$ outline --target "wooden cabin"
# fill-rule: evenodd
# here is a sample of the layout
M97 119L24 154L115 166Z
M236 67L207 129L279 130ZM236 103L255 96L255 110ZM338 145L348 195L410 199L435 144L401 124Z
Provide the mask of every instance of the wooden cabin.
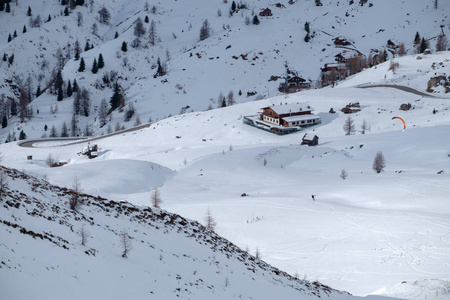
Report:
M311 87L311 82L304 79L298 76L292 76L294 77L290 77L284 82L280 83L279 89L277 89L281 92L288 93L293 93L298 92L305 89L310 89Z
M314 146L318 145L318 141L319 139L317 135L314 135L307 133L303 136L301 144L302 145Z

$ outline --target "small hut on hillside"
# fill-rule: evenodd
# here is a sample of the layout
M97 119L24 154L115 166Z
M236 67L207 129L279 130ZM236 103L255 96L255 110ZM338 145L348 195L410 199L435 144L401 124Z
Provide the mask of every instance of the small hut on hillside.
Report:
M311 133L307 133L303 136L301 145L315 146L318 145L318 141L319 139L317 135L309 134Z

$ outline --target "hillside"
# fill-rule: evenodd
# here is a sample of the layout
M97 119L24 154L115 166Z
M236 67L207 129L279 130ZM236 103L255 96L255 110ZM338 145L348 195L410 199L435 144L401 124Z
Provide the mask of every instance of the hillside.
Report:
M450 3L441 0L437 8L429 1L380 1L359 5L359 1L344 1L330 0L322 1L323 6L316 6L314 1L293 1L293 4L283 3L279 7L272 2L251 0L238 2L239 7L246 6L230 16L231 3L220 0L212 2L207 0L158 2L141 0L131 2L98 0L76 7L65 17L64 8L57 0L37 4L30 0L23 0L12 4L10 13L0 11L0 55L6 54L7 61L14 53L14 63L0 60L1 76L0 93L19 101L19 86L29 92L30 108L35 116L25 123L19 123L20 117L9 118L7 127L0 129L1 140L18 138L21 130L30 138L49 136L53 125L60 136L65 121L71 135L101 135L121 127L131 128L137 122L157 121L171 115L192 111L202 111L220 106L219 93L227 97L231 91L235 102L240 103L276 96L281 79L270 81L271 76L285 76L285 63L316 87L323 64L335 62L335 55L341 53L348 58L359 52L366 58L386 49L389 60L394 54L387 47L387 41L391 40L397 45L403 42L409 54L415 53L413 41L416 32L428 40L432 50L441 31L449 30L448 12ZM34 95L39 87L43 91L55 76L61 67L65 93L69 81L73 84L74 80L89 93L91 102L87 117L83 114L75 116L76 124L72 127L74 94L58 102L56 92L50 88L36 99ZM100 122L101 100L106 99L108 110L114 81L119 82L125 97L125 109L109 115L104 126ZM132 48L136 21L140 17L147 32L141 39L141 47ZM272 16L266 17L259 16L260 25L246 24L246 19L251 19L264 8L272 9ZM80 61L75 58L75 41L79 42L86 68L85 72L78 72ZM202 41L198 40L200 29L206 18L210 25L210 37ZM94 59L98 59L101 53L106 65L96 75L91 72ZM167 65L167 75L154 78L158 59ZM155 45L149 44L148 30L154 20L157 36ZM108 22L101 22L99 12L104 5L110 14ZM131 103L136 111L128 122L124 117ZM306 23L308 21L312 38L308 43L304 41ZM351 45L343 46L333 44L336 38L345 39ZM42 22L39 27L33 26L38 15ZM129 51L123 52L120 46L125 42ZM14 36L14 31L18 35L7 43L9 35ZM257 92L255 96L247 97L247 92ZM84 52L86 44L94 48ZM27 16L29 6L32 16ZM147 16L150 23L143 22Z
M361 299L332 289L320 283L296 279L252 256L198 223L158 209L137 206L124 202L116 202L83 194L79 195L81 203L77 211L70 210L68 204L74 195L72 191L54 186L19 171L2 167L2 183L8 182L8 187L0 199L2 206L0 221L2 240L0 247L1 259L0 266L2 277L0 288L5 299L29 299L33 298L58 299L62 297L69 299L91 298L104 299L141 299L155 297L165 299L260 299L265 298L302 299ZM127 256L123 257L126 244Z

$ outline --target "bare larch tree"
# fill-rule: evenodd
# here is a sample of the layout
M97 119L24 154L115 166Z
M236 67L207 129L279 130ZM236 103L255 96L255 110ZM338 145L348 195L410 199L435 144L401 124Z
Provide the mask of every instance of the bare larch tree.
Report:
M205 227L210 230L214 231L214 230L216 226L216 222L213 216L212 215L211 210L208 208L206 212L205 219Z
M72 189L72 193L69 201L70 207L72 210L77 211L77 209L80 205L81 203L81 199L80 195L82 191L81 184L79 178L76 176L75 175L73 182Z
M346 134L346 135L350 135L355 132L355 127L353 119L352 120L351 116L348 116L344 123L343 128Z
M122 257L127 258L128 252L132 250L132 238L127 232L125 228L119 235L120 237L120 241L123 247L123 250Z
M160 195L159 190L156 188L155 187L151 196L151 202L153 207L156 208L160 208L161 202L162 204L162 199Z
M384 169L386 165L384 157L381 151L378 151L374 159L372 168L373 168L374 171L376 171L376 173L380 173Z

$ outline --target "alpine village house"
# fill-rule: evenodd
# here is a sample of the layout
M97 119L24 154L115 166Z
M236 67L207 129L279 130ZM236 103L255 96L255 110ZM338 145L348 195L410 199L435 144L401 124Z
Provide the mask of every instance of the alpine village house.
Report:
M244 117L244 123L279 134L286 134L300 130L304 127L319 124L321 123L320 117L312 113L313 109L306 103L281 104L262 108L262 112L257 116L248 116Z

